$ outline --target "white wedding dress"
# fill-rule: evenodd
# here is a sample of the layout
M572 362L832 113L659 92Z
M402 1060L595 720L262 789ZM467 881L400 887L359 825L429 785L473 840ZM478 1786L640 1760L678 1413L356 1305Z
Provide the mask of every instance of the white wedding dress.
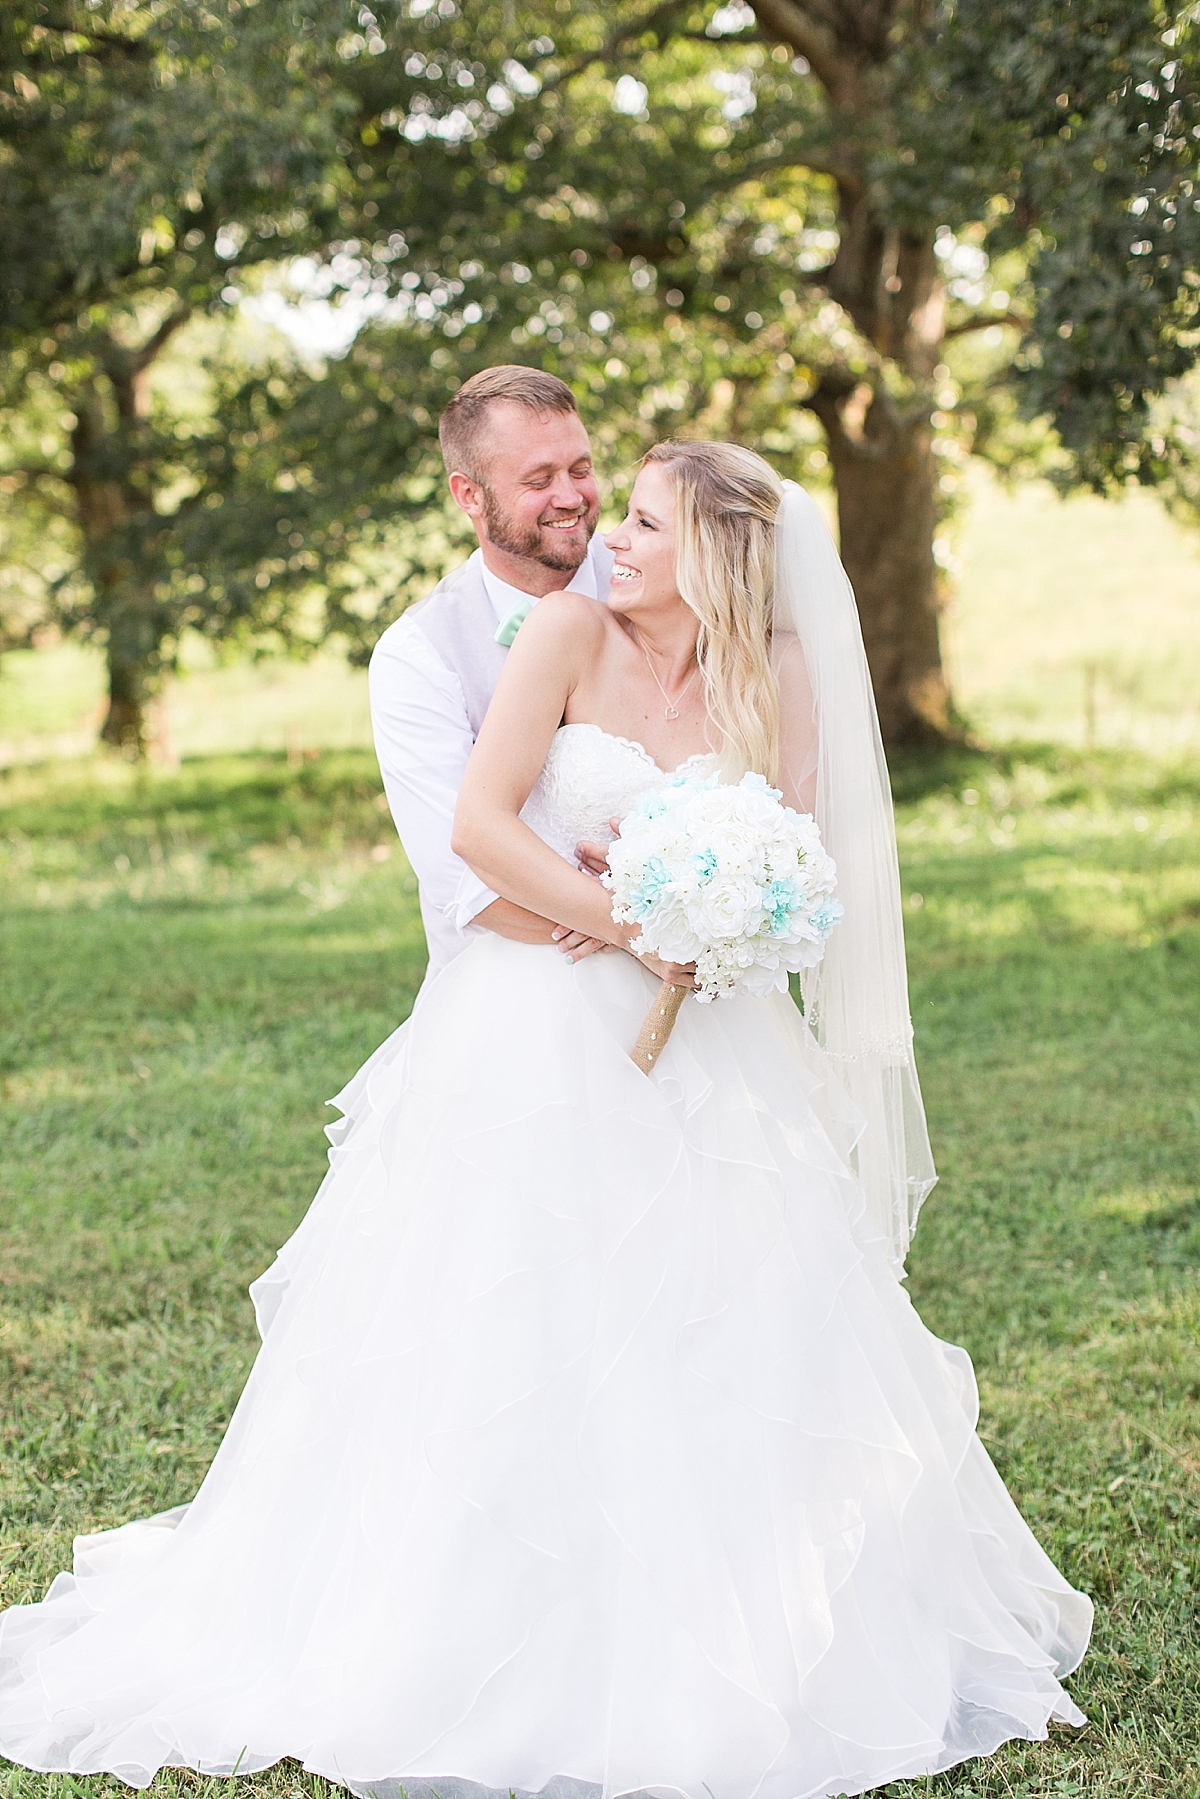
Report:
M140 1787L164 1764L249 1773L288 1755L358 1793L465 1794L549 1791L558 1799L647 1792L713 1799L788 1799L852 1793L951 1764L1081 1715L1058 1683L1085 1652L1092 1606L1065 1583L1029 1532L975 1435L976 1395L968 1356L927 1332L892 1270L845 1161L856 1125L789 997L687 1005L654 1077L642 1075L627 1054L657 983L626 954L593 957L572 968L556 951L484 938L425 987L410 1021L382 1046L342 1093L329 1174L304 1222L253 1290L264 1343L226 1437L193 1504L76 1543L75 1572L0 1623L0 1753L39 1770L109 1771ZM562 727L524 816L565 856L663 778L642 748L584 724Z

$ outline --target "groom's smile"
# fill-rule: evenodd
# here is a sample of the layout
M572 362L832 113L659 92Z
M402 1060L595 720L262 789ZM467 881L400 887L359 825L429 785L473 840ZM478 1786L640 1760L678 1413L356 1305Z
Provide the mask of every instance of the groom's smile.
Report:
M478 446L474 476L452 475L452 491L474 520L491 567L524 592L541 593L563 585L584 561L599 515L599 492L586 431L577 413L537 413L524 406L498 401L491 406Z
M483 492L483 524L488 542L496 549L518 557L527 558L555 572L573 573L584 560L598 516L598 498L594 509L582 503L568 514L540 514L531 520L528 516L528 499L541 498L536 489L500 494L490 485ZM579 484L585 478L582 474L575 479ZM593 480L589 466L586 478Z
M582 545L581 561L586 551L595 523L594 515L590 515L586 505L581 505L567 515L545 516L537 521L541 530L554 532L558 537L571 538L579 537Z

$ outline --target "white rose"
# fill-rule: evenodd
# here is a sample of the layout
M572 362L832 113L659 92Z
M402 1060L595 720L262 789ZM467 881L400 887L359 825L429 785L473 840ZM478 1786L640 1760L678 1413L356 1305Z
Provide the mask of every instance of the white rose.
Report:
M689 918L697 935L709 941L735 938L758 931L764 919L760 890L756 882L745 878L718 876L701 889L689 907Z
M775 966L768 966L760 964L744 973L739 980L738 990L752 997L762 997L773 991L785 991L787 987L787 971L777 962Z
M643 925L643 937L646 948L663 959L680 963L693 962L703 947L703 941L694 930L685 908L674 899L663 904Z
M691 829L698 834L703 834L709 826L723 823L740 816L739 797L736 789L728 787L717 787L706 792L695 795L690 802L687 811L688 823Z
M748 878L761 882L765 874L766 859L761 835L737 820L709 829L704 840L705 844L718 858L722 873Z

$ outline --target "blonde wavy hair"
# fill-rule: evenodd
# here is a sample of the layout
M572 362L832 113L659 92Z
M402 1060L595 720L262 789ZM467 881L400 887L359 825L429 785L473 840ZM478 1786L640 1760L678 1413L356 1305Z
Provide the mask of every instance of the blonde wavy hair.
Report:
M673 483L675 497L676 581L680 595L700 621L696 652L709 714L720 735L721 770L728 780L752 770L775 782L779 769L780 695L772 664L774 561L774 522L783 493L782 482L764 458L738 445L714 442L670 441L654 446L642 463L661 465Z

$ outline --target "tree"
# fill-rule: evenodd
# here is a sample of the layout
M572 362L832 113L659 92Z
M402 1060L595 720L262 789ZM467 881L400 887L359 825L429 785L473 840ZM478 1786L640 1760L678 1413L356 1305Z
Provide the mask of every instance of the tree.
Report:
M1196 319L1195 28L1148 0L770 0L752 6L699 0L438 0L288 0L282 5L115 0L49 9L23 0L0 21L0 61L15 90L0 119L10 209L1 228L0 346L40 407L65 406L73 441L45 463L21 460L3 475L71 516L83 537L82 565L58 596L64 621L107 640L112 690L107 737L137 745L143 696L182 631L312 633L311 607L361 652L438 546L441 518L431 518L437 413L456 384L488 361L535 360L571 380L610 457L627 459L668 431L739 436L802 477L829 461L887 741L922 741L954 727L938 644L940 519L954 502L955 461L971 444L1012 459L1014 436L1056 432L1063 481L1169 481L1184 466L1161 397L1193 361ZM288 361L250 370L214 360L203 416L183 418L153 394L153 362L189 319L223 315L271 266L299 256L309 285L354 305L363 328L348 355L318 372Z
M221 642L308 646L335 629L361 657L404 575L420 580L445 547L426 519L448 354L425 343L426 324L401 279L408 253L402 232L374 228L378 207L364 185L353 24L358 11L339 0L292 0L267 7L244 0L67 0L54 7L22 0L0 16L0 155L7 203L0 219L0 483L14 565L3 588L3 644L24 643L45 622L104 645L110 688L102 738L134 755L145 750L146 707L189 629ZM242 298L272 271L300 256L351 294L361 319L386 302L405 334L399 354L390 354L384 330L320 368L285 353L248 355L235 327ZM405 190L403 213L419 236L438 228L456 170L444 162ZM399 544L393 527L408 519L413 526ZM191 367L180 382L181 346Z
M879 358L859 432L848 421L849 379L836 367L823 371L810 402L827 429L837 480L844 554L858 593L889 734L895 740L944 721L946 693L937 652L928 544L937 499L929 403L948 337L989 325L987 315L961 304L970 284L947 283L938 255L938 235L973 227L983 256L1013 256L1025 272L1014 357L1006 369L1026 418L1048 416L1069 456L1065 476L1105 491L1130 476L1153 482L1166 474L1169 454L1153 428L1152 399L1195 361L1200 235L1192 184L1200 119L1185 11L1141 0L955 0L935 5L804 4L804 0L754 0L760 28L808 60L823 90L839 216L839 243L824 283Z
M466 8L384 7L359 12L370 57L356 88L365 182L385 219L404 226L412 194L437 168L454 167L446 216L426 234L408 228L407 276L438 292L464 266L478 327L451 304L444 321L472 351L500 349L487 312L505 279L524 284L517 354L562 366L588 389L604 360L578 361L587 306L612 309L614 334L660 365L683 427L744 428L746 407L756 412L764 442L802 436L787 415L805 407L823 426L837 492L844 557L856 587L885 735L892 744L940 736L952 722L938 642L939 585L933 545L950 475L936 452L1005 413L1052 420L1063 444L1062 477L1101 486L1167 476L1175 453L1154 422L1154 400L1195 355L1194 27L1149 0L764 0L748 5L636 4ZM975 330L1008 334L969 402L951 377L946 347ZM987 278L992 258L1006 261L1012 295ZM718 384L732 400L715 405L712 363L725 357ZM754 380L776 387L766 408Z
M168 344L195 314L220 309L233 232L251 229L267 242L286 232L322 236L319 220L335 208L328 127L320 118L320 85L279 59L253 13L226 6L46 6L29 3L6 7L0 27L0 64L7 81L0 137L6 204L0 235L0 332L10 413L17 400L62 414L67 441L41 455L18 455L5 470L6 484L44 512L69 516L79 536L80 554L57 611L63 620L106 641L111 699L102 735L112 744L141 748L145 700L184 616L204 617L209 586L181 606L158 592L171 541L194 512L188 434L155 403L151 371ZM252 538L271 528L262 518L252 521ZM227 55L235 23L237 58Z

